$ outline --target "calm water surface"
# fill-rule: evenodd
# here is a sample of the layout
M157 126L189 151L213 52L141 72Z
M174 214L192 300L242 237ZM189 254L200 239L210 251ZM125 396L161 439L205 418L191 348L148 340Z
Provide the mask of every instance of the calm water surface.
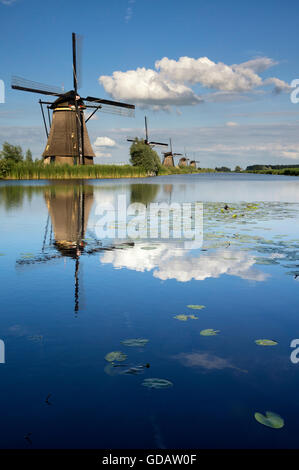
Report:
M299 336L299 178L259 175L216 175L212 174L151 178L140 180L65 182L0 182L0 265L1 293L0 337L5 342L6 362L0 365L1 387L0 392L1 448L299 448L298 416L299 364L292 364L290 342ZM180 240L100 240L95 232L98 219L96 208L99 203L113 203L119 194L125 194L128 202L204 202L204 242L201 249L187 250ZM278 430L263 426L254 420L254 412L276 412L285 419L285 426ZM151 378L166 379L169 386L163 389L155 389L144 386ZM123 361L108 362L104 357L112 351L121 351ZM274 339L278 345L266 347L256 345L255 339ZM146 339L143 345L128 346L121 341L138 338ZM220 330L216 336L202 336L200 332L206 329ZM188 308L189 304L206 306L199 311Z

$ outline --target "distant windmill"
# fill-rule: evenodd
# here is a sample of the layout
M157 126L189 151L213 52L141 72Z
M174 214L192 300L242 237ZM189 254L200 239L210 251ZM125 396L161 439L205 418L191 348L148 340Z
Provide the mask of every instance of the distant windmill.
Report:
M172 157L183 155L180 153L173 153L172 145L172 141L173 140L169 139L170 152L163 152L163 153L164 156L162 164L165 166L172 167L176 166L174 164L174 158Z
M72 32L73 70L73 90L66 92L61 88L57 87L53 87L34 82L18 77L13 77L11 85L13 89L53 96L57 97L56 101L52 102L48 102L39 100L47 136L47 144L42 156L44 157L44 163L92 164L95 155L91 145L86 126L86 123L97 110L129 116L134 115L135 105L97 98L89 96L83 98L78 95L78 89L80 86L80 72L77 61L77 45L78 35ZM48 110L48 116L50 127L50 132L48 132L43 106L47 104ZM85 120L84 111L87 107L93 110L92 114ZM53 112L52 124L50 118L50 108Z
M191 161L190 162L190 166L196 168L197 168L197 165L196 164L201 162L199 161L197 161L193 160Z
M147 118L145 115L145 136L144 143L152 147L157 146L168 146L168 144L154 141L149 141L148 129ZM126 139L128 140L126 141L133 142L136 140L134 138L130 137Z
M183 158L180 158L179 162L179 166L181 167L185 167L188 166L188 163L190 159L185 157L181 157Z

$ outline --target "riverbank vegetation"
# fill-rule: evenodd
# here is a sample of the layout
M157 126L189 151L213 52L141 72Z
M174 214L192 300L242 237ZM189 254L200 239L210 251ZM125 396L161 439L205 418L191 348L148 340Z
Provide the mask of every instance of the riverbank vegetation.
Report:
M161 166L161 162L159 157L156 151L154 151L152 147L144 142L144 140L136 138L132 144L130 148L130 161L133 166L143 168L147 174L150 174L154 176L157 175Z
M25 162L13 163L7 163L3 164L0 160L0 178L4 179L17 180L34 179L32 180L45 179L89 179L112 178L130 178L147 177L147 172L142 168L138 167L134 167L130 165L79 165L73 166L65 164L66 165L45 165L41 162L35 162L29 163Z
M282 175L299 176L299 165L248 165L244 171L238 164L234 170L224 166L214 168L197 168L189 166L181 167L167 167L163 166L157 153L141 139L136 139L132 144L130 150L130 164L118 165L120 164L68 165L44 165L43 159L33 161L32 154L29 148L24 155L21 147L12 145L6 142L3 145L2 151L0 151L0 179L12 180L67 179L95 179L138 178L142 177L197 173L228 172L264 174Z
M190 167L166 167L162 166L159 156L150 146L145 144L143 140L136 139L130 148L131 164L124 165L110 164L80 165L44 165L43 160L32 161L32 153L28 149L24 157L21 147L8 144L7 142L3 144L3 149L0 153L0 179L15 180L66 179L82 179L125 178L137 178L150 176L176 174L186 174L204 171L215 171L213 170L200 170Z
M294 176L299 176L299 165L252 165L247 167L245 171L246 173L265 174L281 175Z

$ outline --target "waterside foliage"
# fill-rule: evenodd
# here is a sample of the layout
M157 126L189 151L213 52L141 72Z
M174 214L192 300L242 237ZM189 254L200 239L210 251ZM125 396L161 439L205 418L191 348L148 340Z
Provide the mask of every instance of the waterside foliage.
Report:
M40 179L89 179L112 178L125 178L146 177L148 173L143 169L138 167L134 167L130 165L79 165L73 166L65 164L66 165L45 165L41 162L28 162L12 163L8 164L6 161L0 161L0 179L21 180L31 179L35 180Z
M0 160L0 179L15 180L28 180L51 179L77 179L132 178L138 178L142 177L153 176L152 172L148 172L145 168L137 166L127 165L100 164L92 165L78 165L74 166L68 165L45 165L41 162L28 162L24 161L17 163L5 160ZM206 169L197 170L193 168L164 167L160 166L157 175L186 174L204 172L215 171Z

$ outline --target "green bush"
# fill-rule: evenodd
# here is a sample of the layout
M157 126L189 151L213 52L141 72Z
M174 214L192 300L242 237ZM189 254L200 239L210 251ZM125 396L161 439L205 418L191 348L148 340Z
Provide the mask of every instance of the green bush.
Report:
M7 142L4 142L2 147L2 151L0 153L0 158L2 159L9 160L15 163L21 162L23 159L23 154L22 149L20 146L16 146L12 145Z
M156 152L147 144L141 139L136 138L132 144L130 148L130 154L131 158L130 160L133 166L137 166L142 168L148 173L157 175L161 166L160 158Z
M12 161L5 159L1 159L0 162L0 178L2 179L8 176L10 172L13 165Z

